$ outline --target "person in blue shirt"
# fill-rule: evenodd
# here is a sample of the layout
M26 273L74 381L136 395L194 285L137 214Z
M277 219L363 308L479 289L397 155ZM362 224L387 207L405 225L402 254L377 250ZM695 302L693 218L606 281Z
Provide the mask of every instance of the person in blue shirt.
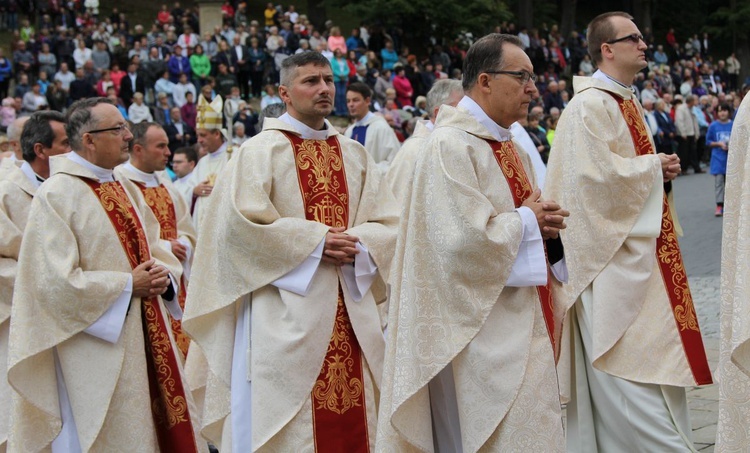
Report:
M730 117L731 107L727 104L722 104L718 106L717 115L717 119L710 124L706 136L706 142L711 149L710 173L715 176L715 193L716 203L715 216L723 216L724 194L725 180L726 176L728 152L728 147L733 123Z

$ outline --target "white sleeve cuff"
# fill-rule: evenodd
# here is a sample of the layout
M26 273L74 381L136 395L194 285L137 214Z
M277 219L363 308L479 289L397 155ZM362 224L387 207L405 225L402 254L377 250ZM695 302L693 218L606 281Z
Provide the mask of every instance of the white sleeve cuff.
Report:
M663 178L660 172L657 176L650 193L639 216L629 234L628 237L637 237L656 238L660 236L663 212L664 195Z
M547 283L547 267L546 258L544 250L544 243L535 214L530 208L523 206L516 209L520 216L523 224L523 233L521 242L517 256L512 266L511 273L506 282L505 286L516 287L539 286Z
M318 268L322 258L325 241L325 236L314 251L297 267L272 283L272 285L284 290L289 291L302 296L306 296L308 292L314 276Z
M169 300L165 299L162 294L162 299L166 307L173 319L180 320L182 319L183 312L179 304L179 299L178 295L179 287L175 281L173 276L169 273L170 282L173 289L173 298Z
M185 281L189 281L190 277L191 269L192 256L193 250L189 240L183 237L181 237L176 240L186 247L186 259L182 262L183 268L183 276Z
M367 292L374 281L377 274L377 268L366 246L358 242L356 246L360 253L356 255L353 265L346 265L342 266L342 273L348 290L354 301L360 301Z
M133 279L130 275L124 289L109 309L102 314L94 323L84 330L84 332L113 344L117 342L121 333L128 310L132 296L133 288Z
M552 273L559 282L563 283L567 283L569 278L567 265L566 264L566 259L564 256L561 260L550 266Z

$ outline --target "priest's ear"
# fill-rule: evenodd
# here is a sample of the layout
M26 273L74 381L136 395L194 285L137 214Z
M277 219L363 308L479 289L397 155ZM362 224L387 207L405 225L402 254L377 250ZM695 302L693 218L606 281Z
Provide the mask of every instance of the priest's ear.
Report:
M36 142L38 143L35 143L33 148L35 156L36 159L45 160L46 160L50 157L45 153L46 148L45 147L42 143Z

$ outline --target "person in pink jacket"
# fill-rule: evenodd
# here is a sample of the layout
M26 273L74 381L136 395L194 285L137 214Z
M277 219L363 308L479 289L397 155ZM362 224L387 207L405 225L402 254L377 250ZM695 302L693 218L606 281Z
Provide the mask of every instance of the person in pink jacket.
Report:
M397 101L400 107L412 106L413 87L408 79L405 75L405 70L403 66L398 65L394 67L396 74L392 82L393 86L396 91L397 97Z

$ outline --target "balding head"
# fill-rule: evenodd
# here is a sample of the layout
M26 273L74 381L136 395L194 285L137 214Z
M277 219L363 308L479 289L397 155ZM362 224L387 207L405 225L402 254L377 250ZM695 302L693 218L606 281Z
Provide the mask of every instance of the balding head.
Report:
M455 107L464 95L464 91L460 80L448 79L442 79L435 82L427 95L427 100L426 109L432 122L434 122L441 106L447 104Z
M8 140L10 144L10 148L13 152L15 156L18 160L22 160L22 152L20 142L20 140L25 123L28 121L29 117L23 117L15 119L7 129L7 134Z

